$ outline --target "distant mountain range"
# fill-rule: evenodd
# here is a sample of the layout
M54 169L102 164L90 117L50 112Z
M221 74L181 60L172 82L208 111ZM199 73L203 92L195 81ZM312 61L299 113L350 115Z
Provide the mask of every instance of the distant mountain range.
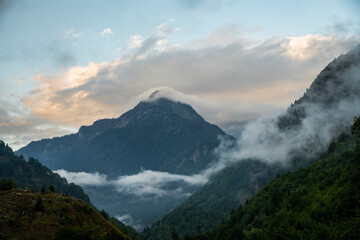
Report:
M293 104L281 115L277 118L262 122L256 123L252 127L252 131L243 132L243 141L239 149L232 149L233 156L249 156L250 151L254 156L248 160L239 158L237 163L234 158L233 163L209 180L207 184L195 192L191 197L149 228L142 235L148 239L171 239L171 230L175 228L180 236L189 235L196 235L200 220L202 230L206 231L212 229L230 216L231 211L238 208L240 204L245 204L246 200L251 198L262 186L281 173L313 164L318 158L328 150L329 145L343 132L349 133L354 117L360 114L360 46L354 49L332 61L317 77L303 96ZM256 133L256 127L261 130Z
M82 126L76 134L59 137L32 142L15 153L22 154L26 157L33 156L52 169L62 169L75 172L81 171L90 172L99 172L112 177L137 173L142 169L148 169L173 173L188 174L197 173L208 166L215 158L213 151L220 143L219 137L234 139L227 135L218 127L205 121L201 116L197 114L191 106L163 98L156 99L155 92L149 101L140 102L135 108L114 119L104 119L96 121L92 126Z

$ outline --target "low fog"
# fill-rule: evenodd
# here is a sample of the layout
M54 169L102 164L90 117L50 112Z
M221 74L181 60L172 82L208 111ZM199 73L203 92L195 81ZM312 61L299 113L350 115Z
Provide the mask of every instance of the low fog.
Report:
M62 169L53 171L66 178L69 182L73 182L83 187L85 191L90 197L93 204L100 209L104 209L124 223L132 226L139 231L146 227L178 205L182 202L209 180L203 175L197 174L190 176L147 170L142 170L137 174L120 176L115 179L110 179L107 175L98 173L74 172L69 172Z

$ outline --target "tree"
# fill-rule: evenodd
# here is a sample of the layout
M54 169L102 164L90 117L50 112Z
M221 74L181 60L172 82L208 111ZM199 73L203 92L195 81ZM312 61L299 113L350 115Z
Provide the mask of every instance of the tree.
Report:
M354 137L356 142L358 145L359 147L360 143L360 117L355 117L354 119L354 123L351 129L351 131Z
M40 192L43 194L47 193L46 192L46 190L44 186L42 186Z
M199 218L198 220L197 233L200 238L201 235L201 223Z
M50 185L49 188L50 191L54 193L55 191L55 187L52 185Z
M100 211L100 214L107 220L111 219L110 218L109 214L108 214L104 209Z
M39 196L38 196L35 206L35 211L39 212L43 212L45 211L45 207L41 197Z
M175 228L173 228L172 231L171 236L172 234L172 240L179 240L179 238Z
M352 134L354 137L357 145L355 149L354 157L353 159L355 167L355 171L354 179L360 179L360 117L355 117L354 119L354 123L351 129ZM358 185L360 185L360 183L358 180Z
M10 178L8 179L3 179L0 184L0 191L5 191L13 189L17 188L16 187L16 183Z

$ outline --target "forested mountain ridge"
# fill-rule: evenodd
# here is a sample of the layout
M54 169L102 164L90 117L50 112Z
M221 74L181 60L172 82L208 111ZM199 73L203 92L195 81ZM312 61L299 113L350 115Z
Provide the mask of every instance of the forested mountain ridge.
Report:
M161 239L171 239L171 232L174 227L180 236L197 234L198 221L205 221L201 225L203 231L207 231L221 222L223 216L228 217L232 208L236 209L239 205L244 203L244 199L251 197L260 188L250 183L255 182L266 184L278 174L313 164L327 149L332 140L342 132L347 132L352 123L355 116L360 114L360 46L344 55L340 56L330 63L317 77L303 96L293 104L278 118L256 122L242 133L243 140L236 151L232 156L239 156L237 160L233 159L235 163L220 172L182 204L176 208L165 217L144 232L144 236L150 239L159 239L159 235L166 237ZM246 169L246 162L251 162L253 175L240 172L242 168ZM210 197L219 192L219 188L224 193L217 198ZM262 169L263 174L256 174L258 169ZM263 181L256 181L257 177ZM202 199L202 201L195 201L195 199ZM241 187L238 182L244 183ZM174 221L179 218L179 222Z
M36 157L52 169L63 169L70 171L102 172L112 177L117 177L121 175L137 173L141 168L175 173L188 174L196 173L205 168L215 157L212 152L220 143L219 136L232 138L224 133L220 128L207 122L189 105L163 98L155 99L153 95L154 100L141 102L133 109L125 113L116 119L105 119L96 121L93 125L80 127L78 133L60 137L36 141L17 151L17 153Z
M100 214L81 200L73 198L63 194L51 193L35 193L30 190L9 190L7 191L0 191L0 239L8 240L13 239L61 240L77 240L82 239L93 240L129 240L130 238L123 234L119 229L109 222Z
M360 239L360 119L357 118L352 128L354 137L344 134L331 144L327 152L314 165L281 175L263 188L250 201L233 212L228 220L220 224L217 228L202 235L184 238L188 239L216 240L267 239Z
M168 214L148 228L141 235L146 239L150 240L165 239L171 239L171 233L173 228L177 229L179 236L192 235L196 233L200 224L203 231L215 228L222 219L227 219L231 210L236 208L241 202L243 204L254 195L258 190L272 179L276 177L279 172L283 170L281 166L276 164L271 165L257 160L248 159L241 162L232 164L221 172L210 179L209 182L202 187L194 194Z
M48 168L42 165L38 160L31 157L30 156L29 161L25 161L24 157L15 155L10 147L0 140L0 179L6 179L10 178L14 180L19 188L25 188L34 189L35 191L39 191L43 185L46 189L51 185L55 187L56 191L61 193L65 193L82 200L88 204L91 204L89 197L86 195L81 187L72 183L69 184L65 178L61 178L58 174L54 173Z
M305 119L308 113L307 108L315 105L320 106L325 108L338 103L346 99L350 100L358 97L360 90L360 85L358 81L358 74L360 62L360 44L358 47L352 50L347 53L336 58L323 69L309 87L301 98L295 101L287 110L283 115L278 118L278 124L281 129L285 129L292 128L301 124L302 120Z

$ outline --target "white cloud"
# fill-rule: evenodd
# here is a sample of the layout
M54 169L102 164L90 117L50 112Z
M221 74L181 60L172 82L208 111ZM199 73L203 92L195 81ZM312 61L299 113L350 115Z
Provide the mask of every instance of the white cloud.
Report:
M240 26L235 24L228 24L223 26L219 27L208 36L207 38L194 40L190 44L191 46L203 48L207 47L222 46L226 46L233 43L240 41Z
M72 29L65 30L63 34L63 39L67 39L71 37L75 38L79 38L83 36L84 32L85 31L78 31L78 32L71 28Z
M312 58L319 54L326 54L329 52L337 51L342 46L338 43L343 40L334 36L328 35L330 36L324 36L317 34L312 34L314 35L309 35L297 37L291 37L282 43L282 46L285 50L284 54L294 59L300 60L304 60Z
M113 30L112 32L111 28L107 28L105 29L101 32L101 36L103 37L107 37L111 35L113 35Z
M166 172L161 172L146 170L134 175L122 176L113 182L116 187L117 187L118 191L123 192L141 197L142 196L153 195L159 197L166 195L177 193L178 194L183 194L183 191L181 187L182 184L200 186L206 183L208 179L203 176L199 175L186 176L186 175L171 174ZM174 189L167 189L169 183L179 183L180 185Z
M62 169L54 171L54 172L65 178L70 182L72 182L81 186L90 186L88 185L98 186L111 185L119 192L123 194L132 195L145 198L148 197L157 198L159 197L170 196L174 194L177 196L189 195L187 188L198 187L204 185L208 180L205 176L199 175L194 175L190 176L147 170L139 172L138 174L121 176L114 180L108 180L106 175L97 172L93 173L79 172L71 172ZM170 186L170 188L168 184L174 184Z
M161 36L166 36L176 32L181 30L179 29L181 28L175 28L170 24L174 22L174 19L169 19L169 20L161 24L157 27L157 35L163 37Z
M144 40L142 36L138 34L132 36L128 39L127 44L128 48L132 49L136 49L141 47Z
M301 61L289 54L289 39L280 39L262 43L250 48L240 42L233 43L227 46L213 47L201 49L174 49L155 55L149 55L145 58L122 58L110 63L92 63L84 67L74 67L57 76L49 76L39 75L34 78L38 87L30 94L23 99L26 107L36 116L54 123L60 123L78 127L85 124L90 124L99 118L112 117L118 116L136 104L131 100L135 97L163 86L188 94L197 98L187 98L190 105L194 104L197 111L211 122L225 126L231 122L243 122L257 117L263 113L285 109L292 102L300 96L324 66L335 57L356 45L356 41L345 39L333 39L333 49L326 48L329 44L328 38L315 37L310 41L311 45L316 47L317 55L309 55ZM140 35L136 35L131 38L130 47L137 48L137 54L141 55L154 48L159 39L149 39L143 40Z
M98 173L98 172L93 173L81 172L69 172L65 170L61 169L59 170L55 170L54 172L67 179L69 183L74 183L82 186L91 185L99 186L108 184L107 177L106 175Z

